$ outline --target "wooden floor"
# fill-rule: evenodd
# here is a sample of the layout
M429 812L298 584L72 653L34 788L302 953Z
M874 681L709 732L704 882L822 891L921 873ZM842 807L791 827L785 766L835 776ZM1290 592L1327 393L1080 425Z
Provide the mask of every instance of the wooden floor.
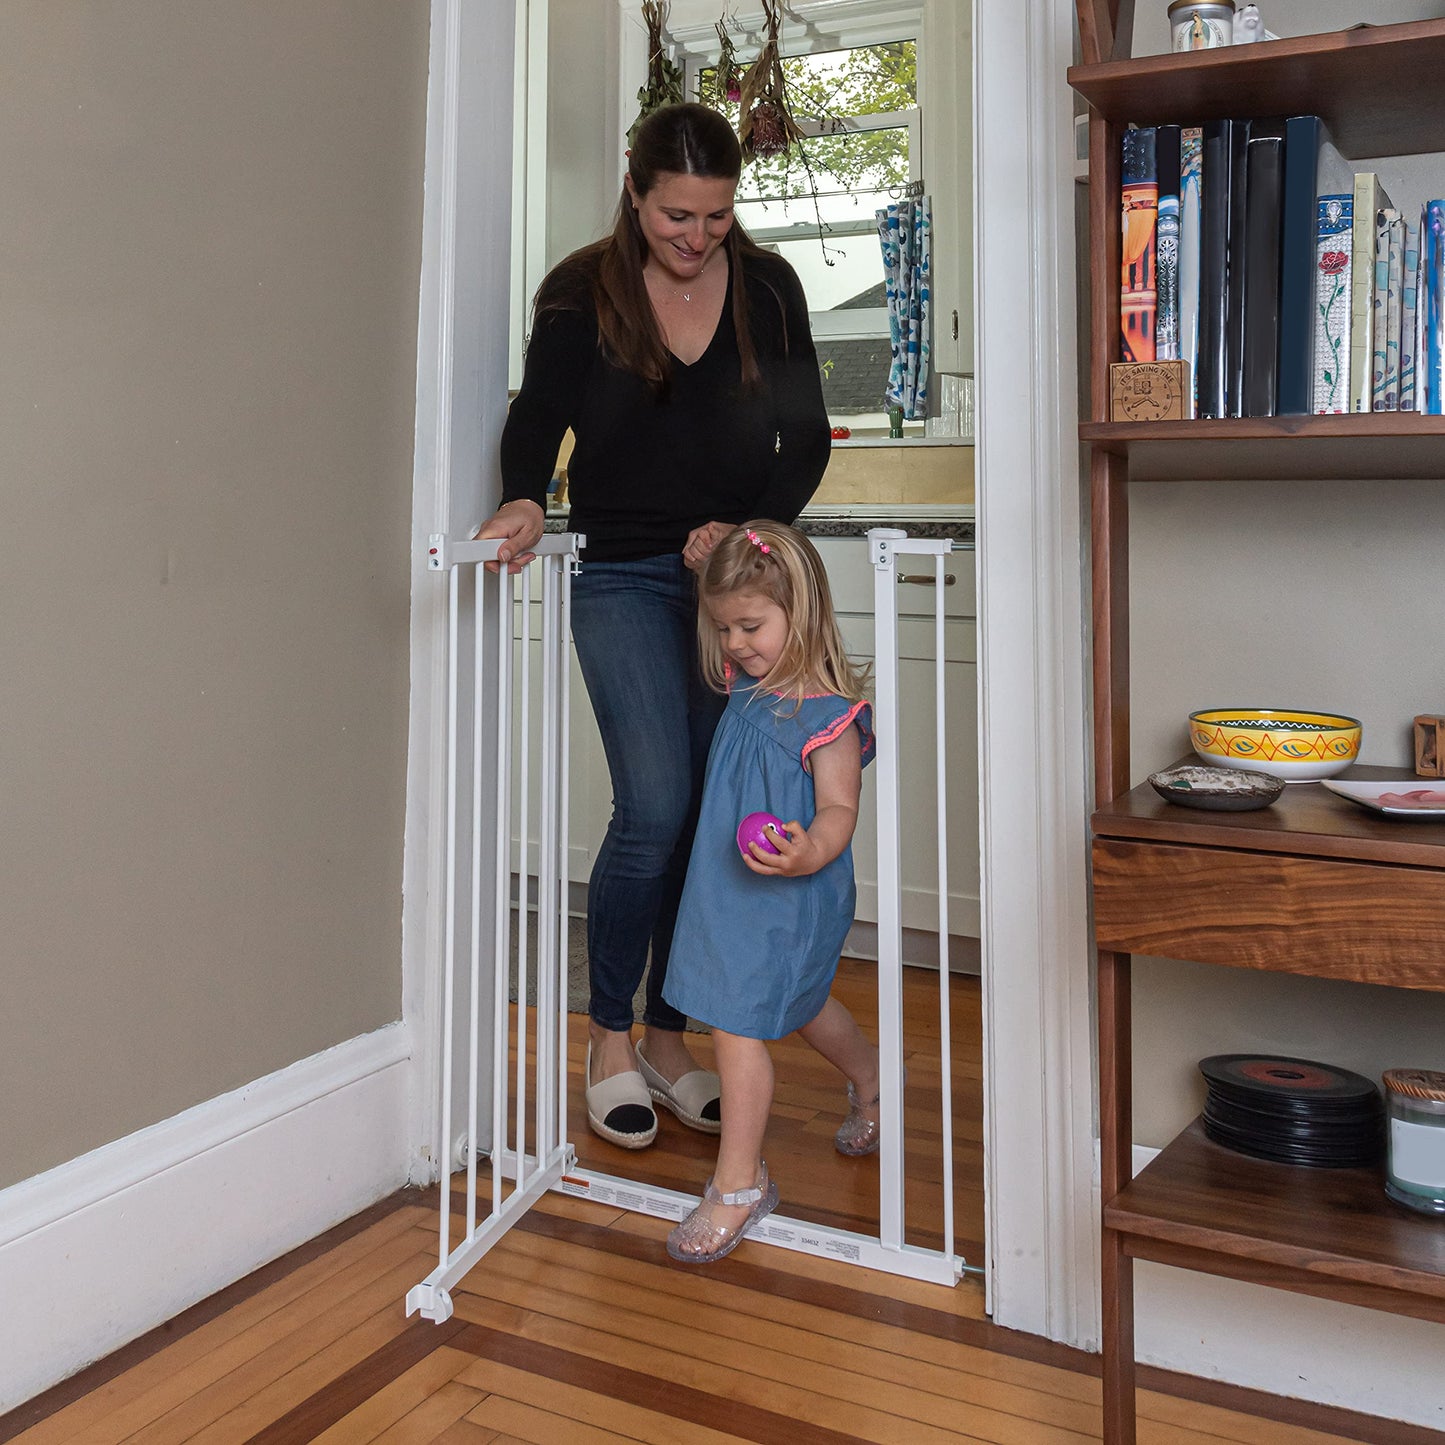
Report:
M436 1264L437 1195L408 1190L206 1302L0 1421L0 1440L32 1445L365 1442L459 1445L774 1442L778 1445L920 1445L956 1441L1062 1445L1099 1439L1099 1389L1094 1358L996 1328L983 1315L982 1287L972 1280L947 1290L748 1242L721 1264L701 1269L671 1263L661 1246L667 1223L559 1195L548 1196L452 1291L457 1313L443 1326L404 1317L403 1295ZM815 1060L779 1048L779 1114L768 1148L788 1212L866 1226L877 1162L841 1160L830 1149L841 1101ZM1350 1430L1345 1435L1240 1413L1214 1402L1225 1391L1194 1381L1195 1399L1142 1391L1140 1439L1148 1445L1322 1445L1346 1439L1419 1445L1434 1435L1299 1407L1295 1419ZM968 1101L958 1151L973 1167L958 1191L960 1236L979 1235L977 985L958 984L957 1034L955 1101ZM920 1171L938 1125L936 1045L916 1018L909 1039L909 1131ZM646 1157L648 1172L694 1191L705 1176L711 1144L665 1120L663 1136ZM589 1164L621 1173L619 1151L588 1143ZM867 989L866 970L844 970L842 990ZM922 1204L912 1229L923 1239L938 1225ZM1231 1394L1265 1415L1280 1402ZM626 1173L641 1173L639 1156L624 1156Z

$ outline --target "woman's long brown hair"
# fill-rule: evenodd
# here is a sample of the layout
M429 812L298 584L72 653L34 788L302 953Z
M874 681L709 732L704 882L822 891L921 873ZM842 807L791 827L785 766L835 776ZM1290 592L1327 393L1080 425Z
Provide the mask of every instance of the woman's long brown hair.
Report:
M596 312L601 348L610 362L665 391L671 374L671 357L656 320L643 275L649 249L635 208L624 186L610 235L569 255L552 272L537 293L534 317L551 310L574 309L588 292ZM693 175L737 181L741 172L741 150L732 128L721 114L702 104L682 103L659 108L644 121L630 150L628 172L635 195L642 199L663 175ZM747 285L742 259L767 256L735 218L722 244L728 255L733 296L732 309L744 387L755 387L761 379L749 323ZM787 347L785 312L781 298L767 280L759 278L776 299Z

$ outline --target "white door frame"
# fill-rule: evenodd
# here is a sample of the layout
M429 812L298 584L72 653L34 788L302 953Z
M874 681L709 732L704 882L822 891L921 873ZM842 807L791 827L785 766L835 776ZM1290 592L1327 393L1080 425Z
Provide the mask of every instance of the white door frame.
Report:
M1072 47L1070 0L1032 0L1024 5L979 4L975 16L975 242L979 356L978 477L985 1042L985 1110L990 1310L1000 1324L1083 1346L1098 1339L1092 1179L1094 1116L1084 860L1087 783L1073 309L1072 120L1064 73ZM442 928L439 854L445 638L438 588L421 561L429 533L463 534L497 497L497 445L506 405L514 0L432 0L413 534L412 702L404 902L404 1014L414 1042L413 1178L436 1179L439 1001L430 969Z

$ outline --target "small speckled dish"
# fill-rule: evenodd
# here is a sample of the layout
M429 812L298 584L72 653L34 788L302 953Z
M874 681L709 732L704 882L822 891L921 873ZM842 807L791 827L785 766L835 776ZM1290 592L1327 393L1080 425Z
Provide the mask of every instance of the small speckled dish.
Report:
M1267 807L1279 798L1286 786L1283 779L1255 772L1199 765L1182 765L1149 775L1148 781L1160 797L1171 803L1203 810L1224 811L1249 811Z

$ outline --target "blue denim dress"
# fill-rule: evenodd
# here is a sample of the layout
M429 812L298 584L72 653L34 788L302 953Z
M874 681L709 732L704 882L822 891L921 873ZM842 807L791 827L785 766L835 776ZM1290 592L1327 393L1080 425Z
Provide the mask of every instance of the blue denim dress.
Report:
M851 846L816 874L795 878L768 878L752 873L741 860L735 837L738 824L750 812L763 811L810 826L816 812L812 774L805 765L809 753L855 726L860 730L864 765L874 756L870 705L834 696L806 697L795 714L793 700L760 693L746 680L735 683L709 755L700 816L677 920L664 991L666 1001L695 1020L741 1036L777 1039L809 1023L826 1003L844 940L853 921L856 897Z

